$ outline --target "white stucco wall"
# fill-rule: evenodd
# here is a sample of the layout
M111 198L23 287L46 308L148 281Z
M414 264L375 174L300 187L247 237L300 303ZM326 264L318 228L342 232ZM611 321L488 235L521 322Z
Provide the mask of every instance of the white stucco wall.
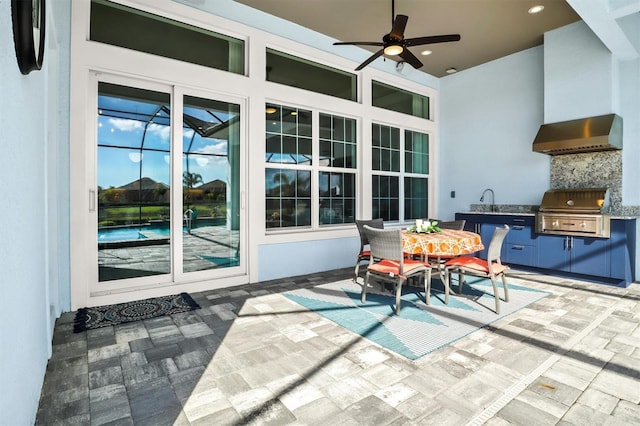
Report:
M579 22L545 33L544 40L544 115L545 123L550 123L614 113L620 114L616 81L616 62L610 52L604 45L583 22Z
M0 198L2 202L0 210L0 294L4 306L0 310L0 380L3 389L0 404L1 421L10 424L28 424L33 423L48 354L47 340L48 306L45 283L45 221L46 217L44 185L46 124L44 91L46 85L44 72L36 72L24 77L19 71L14 53L10 0L0 0L0 91L2 98L0 106Z
M60 313L59 288L68 287L68 283L59 283L60 269L69 268L59 250L65 239L60 237L58 223L65 220L52 201L59 193L58 188L66 184L58 178L58 170L64 165L57 163L59 154L66 158L65 153L56 151L65 146L64 142L51 146L47 143L53 139L59 140L57 118L50 113L58 110L59 100L67 96L68 86L57 81L50 81L50 76L68 76L68 69L61 69L56 54L46 54L43 69L24 76L19 71L14 51L10 0L0 0L0 164L0 294L3 304L0 314L0 402L1 424L14 425L26 425L34 423L48 357L50 356L53 321ZM54 9L60 8L68 28L68 1L58 0L47 12L47 34L55 32L51 19ZM61 96L52 97L49 90L55 85ZM69 113L63 109L62 115L66 117Z
M446 219L453 218L455 212L469 211L470 204L478 204L484 188L494 189L496 204L515 204L538 205L543 192L549 188L549 157L532 151L532 143L543 118L543 52L540 46L475 67L441 79L440 102L439 188L438 217ZM450 197L451 190L456 192L455 198Z

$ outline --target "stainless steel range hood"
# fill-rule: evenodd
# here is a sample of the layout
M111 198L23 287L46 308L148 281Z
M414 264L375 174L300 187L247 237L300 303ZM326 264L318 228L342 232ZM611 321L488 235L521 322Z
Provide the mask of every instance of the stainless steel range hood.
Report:
M587 118L547 124L543 124L540 128L533 143L532 151L553 155L557 155L588 152L615 150L622 149L622 118L615 114L610 114L601 116Z

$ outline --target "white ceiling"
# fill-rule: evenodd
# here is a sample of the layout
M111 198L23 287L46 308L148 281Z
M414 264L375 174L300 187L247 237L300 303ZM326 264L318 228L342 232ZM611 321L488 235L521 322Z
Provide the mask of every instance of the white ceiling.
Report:
M447 69L452 67L461 71L501 57L543 44L543 33L583 19L613 53L626 60L638 57L638 46L630 41L617 20L640 11L640 0L395 0L395 14L409 15L404 38L409 38L445 34L461 34L461 41L413 47L409 49L425 64L420 70L437 77L445 76ZM390 31L392 22L392 0L235 0L235 1L313 30L340 41L381 41L383 36ZM531 15L526 11L537 3L545 7L541 13ZM327 50L340 54L340 50L349 46L330 46ZM421 52L428 48L434 53L422 57ZM375 53L380 47L370 47L370 51ZM399 60L398 56L389 59Z

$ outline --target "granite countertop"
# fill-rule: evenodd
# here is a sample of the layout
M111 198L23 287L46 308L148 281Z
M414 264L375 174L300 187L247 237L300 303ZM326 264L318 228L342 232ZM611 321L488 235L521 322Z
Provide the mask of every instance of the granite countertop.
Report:
M533 212L518 212L496 211L492 212L488 211L466 211L464 212L460 212L458 213L465 214L490 215L500 215L523 216L534 216L537 214Z
M463 212L459 212L465 214L502 215L521 216L535 216L539 210L539 206L535 205L507 205L503 204L494 206L494 211L491 211L491 206L484 204L472 204L469 211ZM632 207L630 208L624 208L622 212L614 211L610 213L610 218L615 219L630 220L640 218L640 212L638 212Z

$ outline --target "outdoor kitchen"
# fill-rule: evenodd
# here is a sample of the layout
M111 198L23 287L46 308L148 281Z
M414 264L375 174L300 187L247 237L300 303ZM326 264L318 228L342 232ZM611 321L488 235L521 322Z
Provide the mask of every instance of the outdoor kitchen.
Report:
M483 230L504 222L510 225L519 236L517 241L505 245L505 262L517 268L542 268L552 273L565 274L587 278L606 284L626 287L636 279L636 264L635 242L637 238L636 218L640 216L640 206L622 206L622 162L621 147L602 151L553 154L551 158L551 188L540 196L540 205L521 205L480 203L470 205L470 214L458 213L456 219L466 218L469 229L483 234ZM488 238L488 231L484 231L483 239Z

